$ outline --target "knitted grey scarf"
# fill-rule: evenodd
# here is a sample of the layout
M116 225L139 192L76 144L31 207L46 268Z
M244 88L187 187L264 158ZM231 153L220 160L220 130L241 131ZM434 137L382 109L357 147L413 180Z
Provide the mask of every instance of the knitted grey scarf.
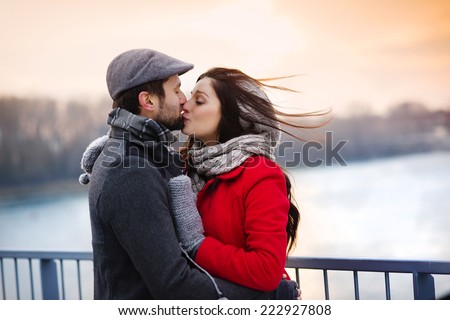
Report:
M192 183L194 191L197 192L201 190L208 178L231 171L242 164L248 158L253 155L262 155L274 161L274 148L267 132L262 134L252 134L240 136L232 139L224 143L211 146L207 146L200 148L198 144L188 151L190 164L196 169L194 172L189 173Z
M177 140L176 136L164 126L157 122L149 118L134 114L122 108L116 108L110 112L107 123L112 127L118 127L127 130L141 139L141 140L146 141L150 139L155 139L164 144L169 145Z

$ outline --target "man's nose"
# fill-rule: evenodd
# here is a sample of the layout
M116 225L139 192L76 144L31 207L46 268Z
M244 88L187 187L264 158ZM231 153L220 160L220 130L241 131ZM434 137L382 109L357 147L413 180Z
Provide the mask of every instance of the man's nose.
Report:
M180 98L180 104L184 105L185 104L187 100L185 95L182 91L180 94L179 100Z

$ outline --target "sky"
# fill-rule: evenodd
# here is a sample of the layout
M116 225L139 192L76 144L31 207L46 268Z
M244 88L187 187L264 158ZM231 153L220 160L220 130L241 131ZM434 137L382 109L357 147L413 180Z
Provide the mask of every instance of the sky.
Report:
M172 0L157 1L149 0L50 1L0 0L0 75L0 97L13 95L21 97L47 96L58 99L93 99L107 95L105 76L107 65L118 54L131 48L151 48L195 64L194 70L181 77L184 93L189 94L198 76L210 67L221 66L237 68L256 78L262 78L297 75L293 78L276 82L301 92L297 94L274 94L275 103L305 111L311 111L331 107L337 112L357 112L360 108L382 113L393 105L407 101L420 102L431 108L447 108L450 104L450 1L424 0L277 0L192 1Z

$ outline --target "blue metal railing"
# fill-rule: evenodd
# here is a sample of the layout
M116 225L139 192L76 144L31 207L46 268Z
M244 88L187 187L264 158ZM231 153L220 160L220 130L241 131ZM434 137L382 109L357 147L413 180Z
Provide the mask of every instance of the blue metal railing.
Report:
M353 274L354 296L356 300L360 300L359 283L359 272L372 272L384 274L385 290L385 298L390 301L391 297L390 275L394 273L412 274L413 280L413 296L415 300L429 300L436 299L434 278L433 275L450 275L450 261L425 261L403 260L360 259L344 259L322 258L310 258L290 257L285 267L295 269L296 279L300 285L299 269L307 269L322 270L325 295L326 300L330 299L328 273L330 271L351 271Z
M24 289L28 294L26 299L41 299L48 300L67 299L66 292L67 281L74 278L76 282L75 289L71 288L70 292L77 291L76 299L83 299L81 268L80 261L86 261L92 273L92 261L93 257L92 252L51 252L29 251L0 251L1 297L3 300L8 299L24 299L22 293L23 285L20 284L28 277L28 288ZM75 263L75 272L65 272L69 262ZM10 263L10 271L8 275L12 273L11 277L6 276L7 263ZM20 262L24 262L26 266L22 264L22 268L18 268ZM9 286L6 285L9 279ZM24 269L29 269L26 273ZM40 285L40 290L36 289Z
M92 275L92 252L49 252L27 251L0 251L1 299L32 299L92 299L92 279L81 279ZM421 261L399 260L363 259L304 258L300 257L289 257L285 268L294 270L296 281L302 286L300 271L305 269L318 270L323 273L324 299L330 299L329 271L344 271L351 272L353 276L354 297L357 301L360 297L359 273L364 272L380 273L384 275L385 299L391 300L391 273L412 274L413 299L436 299L434 275L448 275L450 281L450 261ZM82 272L81 263L86 264L87 270ZM68 282L72 281L72 287L68 288ZM70 263L73 267L68 271ZM89 293L84 296L83 292ZM69 297L68 292L73 296ZM72 292L76 292L74 297Z

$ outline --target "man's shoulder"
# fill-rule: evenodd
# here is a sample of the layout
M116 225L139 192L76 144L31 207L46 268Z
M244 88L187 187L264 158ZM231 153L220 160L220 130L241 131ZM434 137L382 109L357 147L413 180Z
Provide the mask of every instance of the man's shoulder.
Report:
M145 157L140 155L119 153L110 154L102 152L95 164L96 170L105 170L112 173L116 173L138 171L142 174L153 174L158 171L158 168L154 162L154 160L149 157Z
M164 173L151 162L143 161L140 157L133 155L123 157L120 161L112 162L103 165L100 157L96 163L91 176L90 189L90 194L95 198L101 197L111 203L120 203L124 199L131 199L140 194L146 194L145 199L149 200L153 197L157 197L162 196L168 192L166 179Z

